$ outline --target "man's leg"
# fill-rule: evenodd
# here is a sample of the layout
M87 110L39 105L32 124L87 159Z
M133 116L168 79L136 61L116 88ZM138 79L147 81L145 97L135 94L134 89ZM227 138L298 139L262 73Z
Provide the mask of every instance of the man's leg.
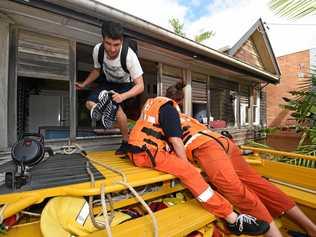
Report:
M282 236L265 206L252 190L248 189L241 181L235 171L229 157L220 145L215 141L209 141L194 151L195 157L199 162L201 166L208 176L210 181L224 197L228 200L243 213L251 215L258 219L266 221L271 226L265 236L270 237L280 237Z
M288 196L275 186L265 179L258 174L253 167L252 167L245 161L241 155L240 151L235 144L231 143L230 146L232 150L231 157L232 163L239 177L245 185L254 191L272 215L273 217L277 217L285 213L289 216L290 219L300 226L307 232L309 236L316 236L316 226L295 204Z
M265 206L269 211L273 217L277 217L283 214L295 206L294 200L292 200L285 194L282 191L258 174L256 170L248 164L242 156L239 149L233 142L229 141L231 153L230 158L235 171L242 183L255 192Z
M295 206L285 212L292 221L293 221L300 226L307 232L308 236L315 237L316 237L316 225L297 207L299 206Z
M127 117L123 110L121 106L119 106L116 116L117 124L118 129L119 127L121 134L122 132L122 137L123 141L127 142L128 140L128 124Z
M264 220L269 223L272 223L272 218L269 212L261 201L254 192L245 185L243 183L239 178L233 166L229 157L222 147L215 141L210 141L197 148L194 152L194 158L198 161L202 168L208 176L210 182L216 187L219 192L243 213L251 215L259 219Z

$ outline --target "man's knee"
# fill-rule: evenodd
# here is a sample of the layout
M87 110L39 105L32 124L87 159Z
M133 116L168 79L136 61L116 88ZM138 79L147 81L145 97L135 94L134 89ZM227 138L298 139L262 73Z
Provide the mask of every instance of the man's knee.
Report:
M120 106L117 112L116 116L117 120L127 120L127 117L121 106Z
M88 110L91 110L92 108L96 103L92 101L89 100L85 102L85 105Z

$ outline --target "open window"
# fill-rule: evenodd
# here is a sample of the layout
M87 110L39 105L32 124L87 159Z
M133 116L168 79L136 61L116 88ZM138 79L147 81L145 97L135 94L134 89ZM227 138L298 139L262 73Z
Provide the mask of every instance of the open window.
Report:
M176 67L164 64L163 66L162 64L162 76L161 80L162 86L162 92L161 96L165 96L166 92L167 88L174 85L179 82L183 82L184 75L183 74L183 69Z
M193 117L197 119L199 122L207 124L207 85L208 77L207 75L193 72L192 75L192 84L191 82L192 88L192 113Z
M110 129L104 129L100 121L96 122L91 120L89 111L85 105L88 97L93 90L95 90L98 85L97 83L93 83L88 87L83 90L77 91L77 124L78 122L77 137L86 134L93 136L102 136L112 134L119 134L119 130L114 128ZM157 96L157 63L143 59L139 59L144 72L143 76L144 82L144 92L140 95L136 97L131 105L124 111L128 117L129 127L132 127L134 123L138 118L140 114L141 108L148 98ZM82 82L86 79L90 72L93 68L93 60L92 56L93 46L80 43L77 43L77 53L76 51L77 59L77 81Z
M19 136L26 132L38 133L42 133L46 139L50 139L64 137L69 137L69 127L70 123L69 106L69 41L55 37L28 31L21 30L18 32L17 49L17 135Z
M212 79L210 82L210 101L211 99L210 107L211 119L210 126L214 128L220 128L231 127L235 126L236 118L236 94L238 90L238 84L234 82L226 80L220 79Z

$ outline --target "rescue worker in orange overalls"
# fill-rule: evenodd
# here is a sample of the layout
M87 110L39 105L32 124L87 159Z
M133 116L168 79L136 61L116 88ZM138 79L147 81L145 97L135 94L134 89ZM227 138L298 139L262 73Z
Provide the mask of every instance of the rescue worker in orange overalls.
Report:
M270 223L270 228L265 236L282 236L275 224L272 217L277 217L285 213L294 221L307 231L310 236L316 236L316 226L295 204L291 199L275 186L262 177L244 160L238 147L232 140L220 134L207 129L207 127L188 115L180 113L180 117L183 133L182 137L188 159L192 162L197 162L208 177L210 183L216 187L218 192L222 194L225 198L243 213L249 214L259 219ZM175 99L180 98L183 93L180 84L168 88L166 95L168 98ZM183 101L176 101L180 104Z
M176 102L165 97L156 97L158 98L148 99L144 106L140 117L131 131L128 142L129 144L129 151L128 155L131 161L137 166L151 168L174 175L180 179L182 183L186 186L203 206L211 213L226 220L228 229L233 233L238 235L242 234L255 235L263 234L270 228L267 222L256 219L249 215L241 214L239 215L233 211L231 204L217 192L213 191L209 185L203 178L197 168L190 163L187 159L184 146L181 138L182 132L180 122L178 106Z

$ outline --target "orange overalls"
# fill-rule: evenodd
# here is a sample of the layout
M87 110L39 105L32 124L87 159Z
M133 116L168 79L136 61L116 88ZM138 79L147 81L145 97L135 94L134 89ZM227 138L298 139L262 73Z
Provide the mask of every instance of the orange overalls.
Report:
M258 174L243 158L237 145L227 138L217 133L213 132L193 118L181 113L180 117L184 135L183 139L186 150L187 156L190 160L194 160L198 162L207 175L210 183L214 185L221 194L243 213L248 214L265 221L269 223L272 221L272 216L277 217L294 206L294 202L280 190Z
M143 108L140 118L136 123L129 136L129 145L140 148L143 151L136 153L129 152L129 157L136 166L151 168L174 175L180 179L182 183L186 186L208 211L217 216L224 218L233 212L231 204L219 194L213 191L207 182L203 178L197 169L188 161L183 160L177 157L175 153L170 150L162 129L159 125L159 113L160 107L168 102L172 101L174 107L178 108L176 102L164 97L157 97L153 99L148 99Z

